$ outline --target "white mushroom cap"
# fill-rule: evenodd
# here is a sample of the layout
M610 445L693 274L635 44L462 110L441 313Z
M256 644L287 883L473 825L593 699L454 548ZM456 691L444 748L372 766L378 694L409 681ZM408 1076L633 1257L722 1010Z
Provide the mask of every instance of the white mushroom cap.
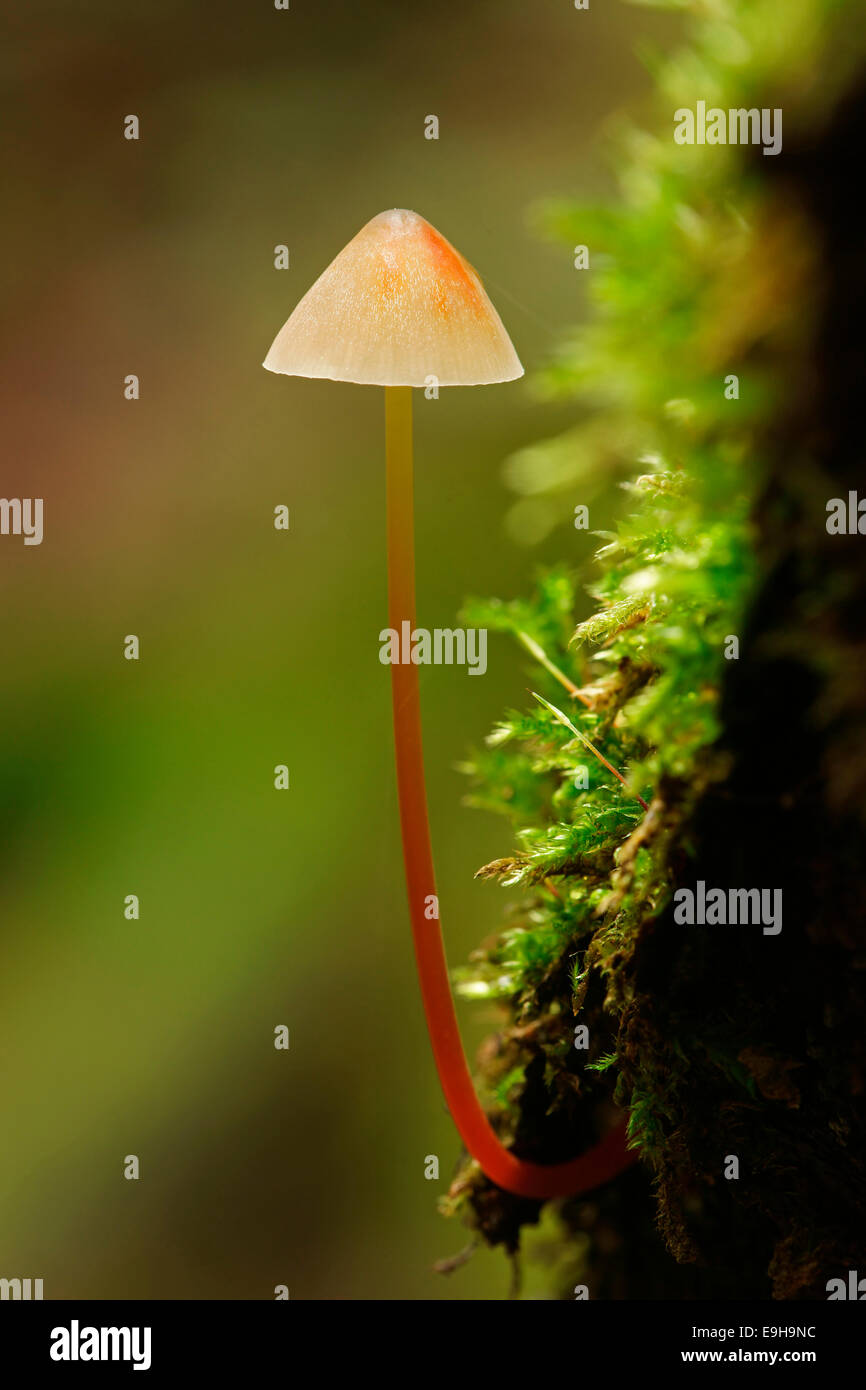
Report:
M426 220L410 210L394 209L375 216L343 249L304 296L274 340L263 366L276 373L388 386L424 386L432 375L441 386L485 384L513 380L524 374L510 339L473 268Z

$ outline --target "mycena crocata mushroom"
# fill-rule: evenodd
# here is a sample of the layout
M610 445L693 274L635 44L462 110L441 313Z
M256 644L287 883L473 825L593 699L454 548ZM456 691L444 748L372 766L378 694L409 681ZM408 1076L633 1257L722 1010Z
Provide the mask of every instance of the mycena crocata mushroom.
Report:
M415 628L412 426L412 389L434 380L439 387L506 383L524 374L509 337L472 266L426 221L412 211L391 209L367 223L307 292L277 335L263 366L278 373L385 387L389 624L396 632ZM467 1148L493 1183L520 1196L543 1199L586 1191L613 1177L631 1162L622 1124L616 1126L591 1150L569 1161L547 1165L522 1160L499 1141L478 1100L462 1048L439 920L426 915L432 898L437 900L426 802L417 665L397 663L391 666L397 777L406 878L419 979L435 1061L448 1107Z

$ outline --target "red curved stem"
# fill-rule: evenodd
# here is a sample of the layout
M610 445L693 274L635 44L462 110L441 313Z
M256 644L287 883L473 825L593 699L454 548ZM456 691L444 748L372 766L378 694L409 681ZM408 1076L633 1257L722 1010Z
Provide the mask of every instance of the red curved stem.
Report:
M391 665L397 780L408 899L421 992L435 1061L448 1108L467 1149L492 1181L505 1190L526 1197L544 1199L584 1192L609 1180L635 1161L635 1154L627 1149L624 1124L619 1124L588 1152L564 1163L542 1165L520 1159L499 1141L478 1100L462 1048L439 919L428 915L437 899L427 813L417 665L398 662ZM411 387L386 387L389 604L389 625L400 635L404 620L415 626L414 542Z

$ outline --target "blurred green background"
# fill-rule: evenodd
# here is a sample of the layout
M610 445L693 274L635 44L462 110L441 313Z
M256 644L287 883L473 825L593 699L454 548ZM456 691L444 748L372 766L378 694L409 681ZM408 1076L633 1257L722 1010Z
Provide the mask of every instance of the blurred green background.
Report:
M371 215L396 204L422 212L478 267L530 373L583 311L581 280L568 255L535 239L526 212L539 197L605 195L604 124L623 107L638 112L649 82L634 50L673 31L674 18L610 2L579 13L568 0L420 4L258 3L48 3L7 14L3 58L5 211L2 495L46 499L43 546L0 537L2 1064L0 1175L0 1276L43 1277L46 1298L270 1298L280 1282L298 1299L503 1297L510 1277L503 1255L484 1252L447 1280L431 1264L465 1244L465 1232L436 1213L460 1148L431 1061L410 951L394 790L387 669L378 662L378 632L385 624L383 405L379 390L270 376L259 366L273 336L313 279ZM524 383L416 398L419 622L450 627L466 593L522 593L544 553L583 560L595 541L565 528L549 552L519 547L503 524L510 502L500 465L515 450L572 422L567 407L546 405ZM435 666L422 672L432 826L446 939L453 965L502 920L503 894L472 879L478 865L510 849L501 826L464 807L456 762L527 685L523 658L492 634L486 679ZM461 1005L466 1045L474 1049L497 1016ZM289 534L272 529L276 504L292 508ZM291 1052L273 1050L275 1024L291 1027ZM274 791L273 766L288 763L292 790ZM123 1180L123 1157L140 1156L141 1181ZM424 1181L424 1155L440 1156L440 1182ZM122 659L127 633L141 638L140 662ZM122 139L126 114L141 117L140 141ZM141 921L124 920L124 897L140 895ZM141 400L123 399L126 374L140 375ZM291 270L273 269L276 244L290 246ZM440 141L423 139L426 114L439 115Z

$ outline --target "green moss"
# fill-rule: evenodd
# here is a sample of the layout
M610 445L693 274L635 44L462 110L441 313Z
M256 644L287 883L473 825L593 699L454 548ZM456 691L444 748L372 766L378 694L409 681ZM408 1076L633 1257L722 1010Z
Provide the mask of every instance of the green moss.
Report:
M622 1026L634 999L634 960L670 901L677 866L688 853L695 809L729 771L720 743L727 638L741 634L763 576L753 517L767 480L766 425L780 410L787 362L797 361L812 328L805 313L815 249L789 206L781 214L760 156L748 149L679 147L672 139L673 110L701 99L724 107L785 104L786 138L830 109L858 59L846 30L854 7L839 0L796 0L789 13L767 0L682 1L693 17L691 45L654 65L659 98L658 133L621 129L615 144L622 194L616 207L587 209L561 201L536 211L538 229L564 244L590 246L591 321L572 334L535 382L541 395L573 401L579 420L563 437L521 452L505 470L519 496L510 527L519 536L528 499L545 498L544 523L557 515L574 551L573 504L598 491L599 478L620 481L620 515L585 566L543 571L531 598L469 600L461 619L511 636L531 656L530 681L544 701L507 713L465 764L471 805L505 816L514 831L511 849L478 873L522 894L504 934L458 974L462 993L506 1001L505 1030L483 1070L495 1120L531 1154L556 1159L612 1094L628 1110L629 1139L659 1172L676 1146L682 1096L698 1075L719 1075L735 1097L755 1098L755 1078L736 1051L735 1032L711 1019L700 1039L659 1034L648 1004L638 1029ZM514 1245L516 1229L538 1211L524 1204L508 1223L475 1169L458 1178L459 1206L489 1237ZM571 1033L581 1020L591 1029L590 1056L576 1056ZM668 1230L670 1247L690 1259L688 1238ZM625 786L587 749L586 740L625 777ZM739 377L739 398L725 395L731 373ZM807 68L821 74L821 92L808 78Z

